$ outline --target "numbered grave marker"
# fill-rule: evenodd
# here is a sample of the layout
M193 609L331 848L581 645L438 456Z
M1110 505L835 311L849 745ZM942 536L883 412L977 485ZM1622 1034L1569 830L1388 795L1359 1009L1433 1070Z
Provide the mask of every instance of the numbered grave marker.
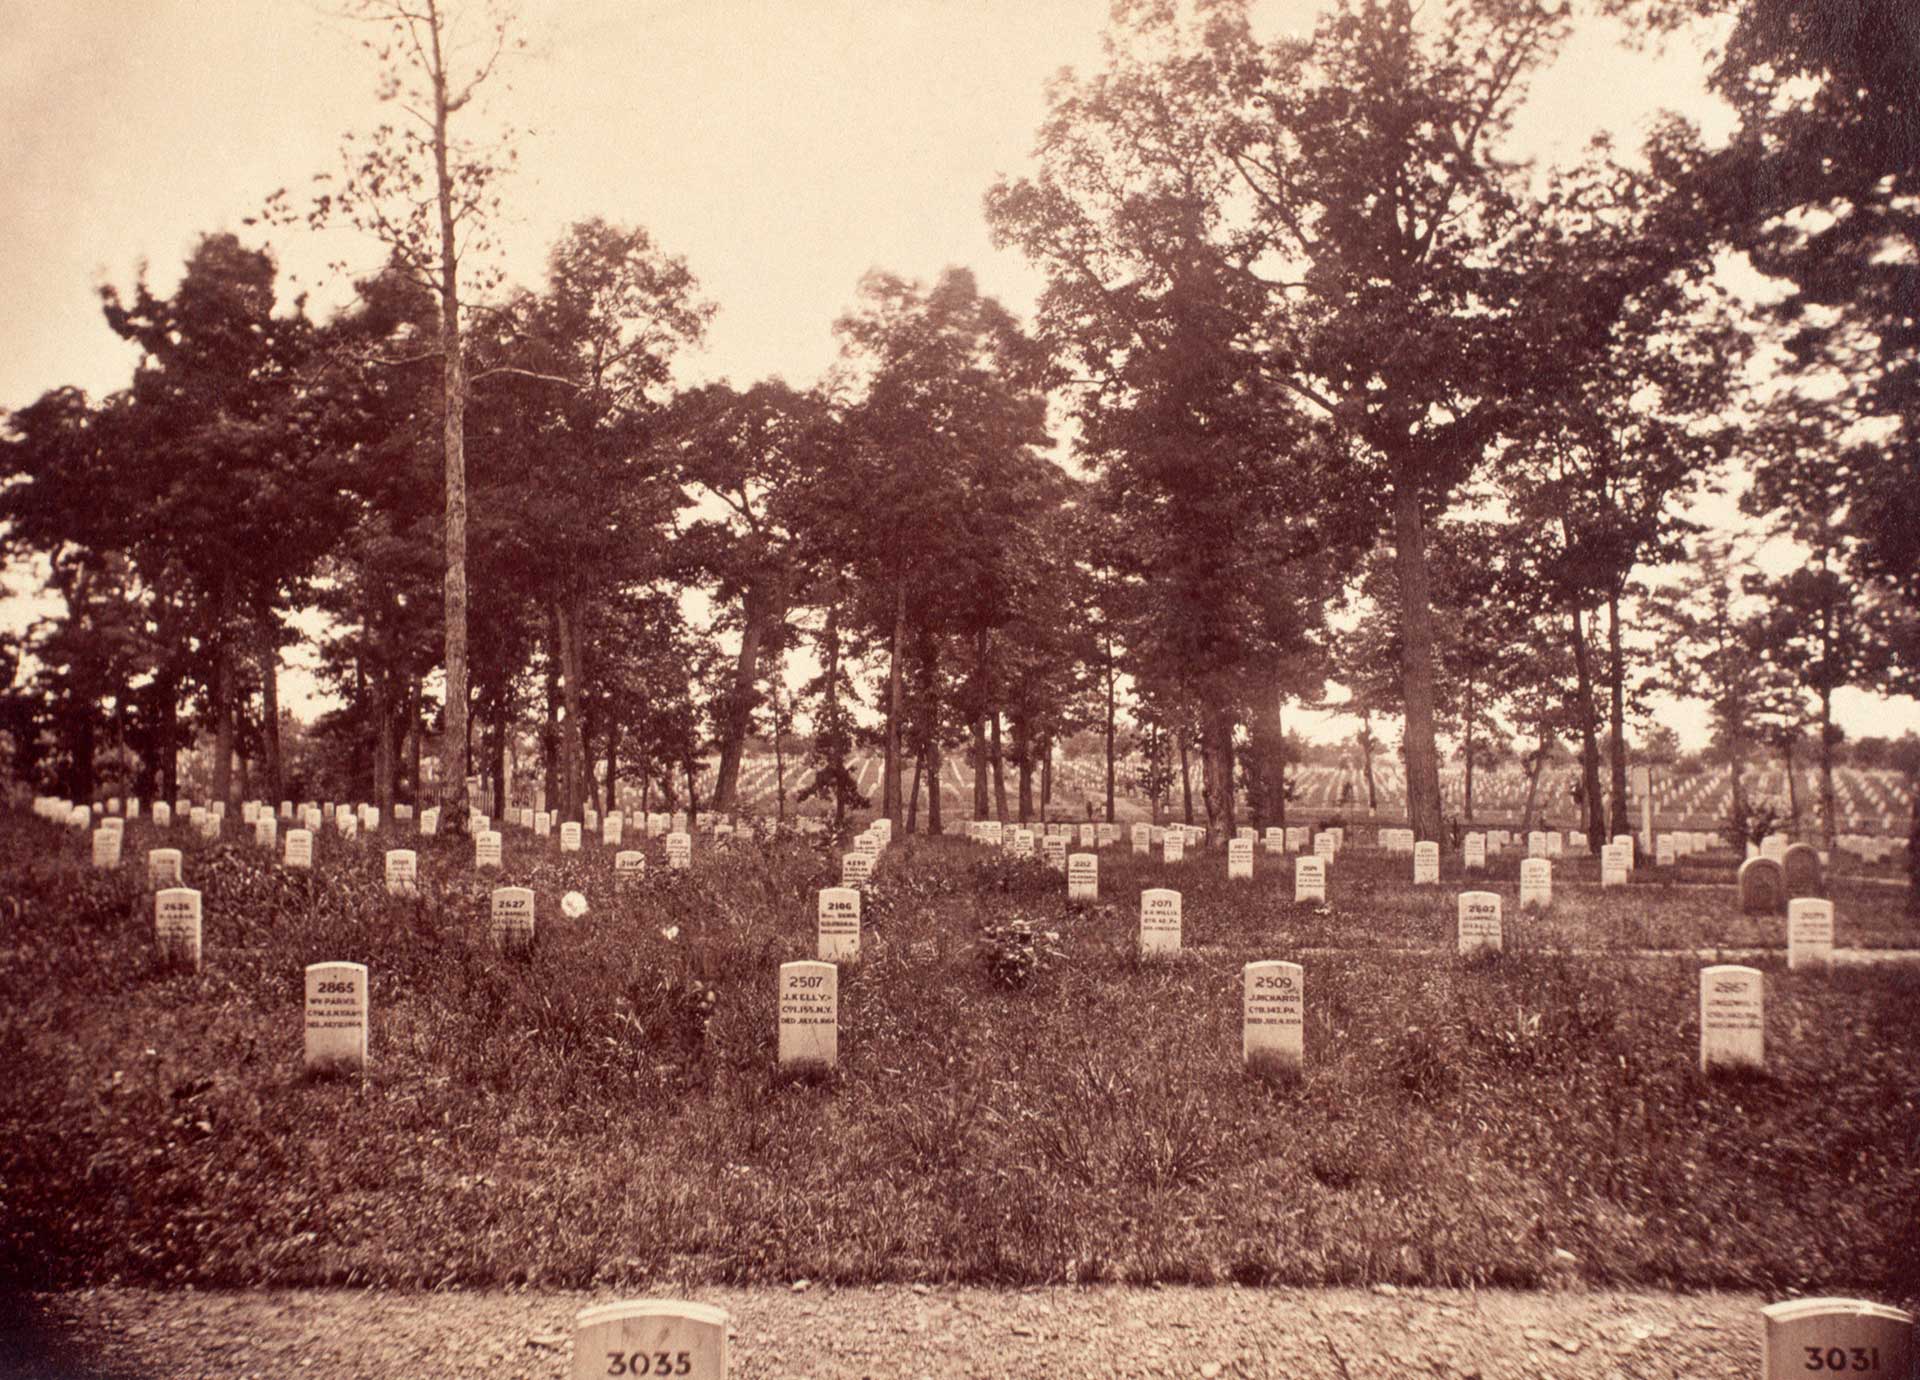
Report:
M636 850L623 850L616 853L613 865L614 876L617 890L636 884L644 877L646 860L643 852Z
M1052 870L1064 872L1066 868L1067 839L1058 835L1051 835L1042 842L1043 858L1047 866Z
M1700 1068L1706 1074L1720 1068L1762 1068L1764 1064L1764 977L1758 969L1737 965L1715 965L1702 969L1700 980Z
M598 1305L581 1310L576 1316L572 1380L601 1380L605 1377L625 1377L629 1380L726 1380L728 1315L717 1307L673 1301L649 1300Z
M1807 1376L1864 1375L1876 1380L1904 1380L1920 1373L1920 1347L1916 1347L1914 1316L1902 1310L1864 1300L1841 1298L1808 1298L1762 1307L1763 1380L1803 1380Z
M1538 830L1527 833L1527 857L1532 858L1546 858L1548 846L1546 833Z
M1179 891L1163 888L1153 888L1142 891L1140 915L1140 950L1143 956L1176 954L1181 950L1182 930L1182 899Z
M1301 964L1279 961L1257 961L1243 965L1243 1063L1249 1071L1299 1073L1304 1064L1304 1025L1303 970Z
M1327 899L1327 858L1317 852L1312 855L1301 855L1296 857L1294 865L1294 899L1296 903L1311 902L1325 903Z
M182 881L182 852L177 849L162 848L150 850L148 856L148 878L150 887L157 890L169 886L179 886Z
M1552 869L1550 861L1542 857L1529 857L1521 861L1519 872L1519 899L1522 910L1530 906L1543 910L1551 906L1553 897L1552 884Z
M1310 846L1311 829L1306 826L1288 826L1285 831L1285 850L1291 853L1303 851Z
M1253 840L1249 838L1236 838L1228 843L1228 879L1242 879L1251 880L1253 876Z
M202 939L202 900L200 891L183 887L170 887L157 892L155 903L155 928L156 948L163 962L198 969L201 965Z
M495 945L504 952L525 952L532 947L535 931L535 894L530 887L497 887L492 890L490 897L490 934Z
M93 832L91 839L91 854L93 866L97 869L111 870L118 867L121 860L122 846L122 834L120 830L101 827Z
M1742 913L1752 915L1777 915L1783 911L1785 899L1784 873L1780 863L1763 857L1754 857L1742 863L1737 874L1738 892Z
M361 963L325 962L308 965L305 971L305 1067L313 1071L364 1069L368 1061L368 1032L370 1008L367 967Z
M1034 834L1030 828L1016 828L1012 835L1012 854L1016 857L1032 857L1034 853Z
M1164 836L1162 846L1164 863L1173 863L1184 861L1187 837L1185 830L1169 829Z
M1830 901L1816 898L1796 898L1789 901L1787 910L1788 964L1790 969L1831 965L1835 934L1834 908Z
M1414 885L1436 885L1440 879L1439 844L1432 841L1422 841L1412 844Z
M1330 862L1336 857L1339 846L1339 837L1332 830L1322 830L1313 840L1313 855L1324 863Z
M1098 857L1096 853L1082 852L1071 855L1067 860L1068 898L1072 900L1095 900L1098 896Z
M604 846L618 848L623 843L623 821L619 815L611 814L602 823L602 842Z
M552 817L545 811L536 811L533 817L533 829L537 838L551 838L552 826Z
M419 833L423 836L437 836L439 828L440 812L439 807L431 807L421 811L419 819Z
M1286 841L1284 828L1273 826L1266 830L1262 840L1262 845L1265 851L1271 854L1282 853L1286 851Z
M1465 836L1463 848L1463 867L1469 871L1484 871L1486 866L1488 838L1483 833L1471 833Z
M500 869L503 864L502 836L498 831L487 830L474 835L475 856L474 865L476 869Z
M686 870L691 868L691 836L683 830L675 830L667 835L665 846L667 865L671 870Z
M171 807L164 801L155 803L153 810L153 822L156 828L170 828L173 821L173 813Z
M831 1069L837 1062L837 998L838 968L831 962L803 961L782 964L779 971L778 1059L782 1067Z
M1503 951L1502 898L1494 892L1471 891L1459 894L1457 905L1457 952L1463 956L1486 950Z
M1622 844L1616 841L1602 846L1600 859L1601 884L1603 888L1627 886L1630 877L1632 848L1630 844Z
M385 853L385 878L387 890L390 895L417 895L417 855L413 850L395 849Z
M859 960L861 929L861 892L852 887L823 888L818 894L817 927L817 951L819 959L826 962L855 962Z
M871 879L873 867L873 859L871 855L855 851L844 854L842 862L842 887L859 887Z
M562 853L581 851L582 825L575 821L569 821L561 824L559 848Z
M313 861L313 832L305 829L288 830L285 841L284 854L285 866L311 869Z
M1135 823L1130 830L1131 851L1137 855L1145 855L1149 853L1152 844L1153 828L1149 823Z

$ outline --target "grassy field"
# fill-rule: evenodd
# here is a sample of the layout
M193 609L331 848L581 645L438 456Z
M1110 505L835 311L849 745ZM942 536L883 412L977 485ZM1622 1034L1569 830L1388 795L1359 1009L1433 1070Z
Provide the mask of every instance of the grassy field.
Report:
M11 816L0 853L11 901L0 910L0 1253L12 1283L552 1285L926 1280L1552 1284L1559 1281L1852 1293L1913 1302L1920 1282L1920 964L1796 972L1767 957L1767 1073L1706 1081L1696 1073L1698 958L1630 958L1631 948L1782 944L1782 921L1734 914L1730 860L1644 872L1628 890L1599 892L1590 859L1556 865L1556 905L1545 917L1514 917L1515 859L1491 871L1509 906L1507 955L1464 963L1450 952L1457 859L1438 888L1413 889L1409 860L1355 851L1335 864L1330 906L1294 906L1286 865L1261 859L1254 882L1227 883L1219 851L1171 867L1105 852L1101 904L1069 906L1059 875L951 841L896 844L868 892L863 963L842 975L840 1069L826 1080L782 1078L774 1061L776 964L813 955L814 890L837 879L837 855L795 836L712 854L616 895L605 849L567 857L515 830L501 875L475 876L466 840L423 840L418 898L384 895L379 840L324 838L313 874L284 871L250 845L187 845L186 879L206 900L205 968L187 975L155 966L143 860L154 831L134 823L118 873L89 872L80 836ZM1294 1084L1249 1079L1240 1067L1239 965L1306 950L1307 1073ZM302 967L334 958L370 965L373 1063L365 1077L310 1079L301 1072ZM1920 946L1896 889L1834 885L1841 945ZM1138 890L1163 883L1184 892L1186 956L1144 966L1134 954ZM486 892L508 882L539 891L539 939L528 959L498 957L486 942ZM1057 936L1057 953L1019 987L993 979L981 935L1018 921ZM588 898L584 917L560 914L566 890Z

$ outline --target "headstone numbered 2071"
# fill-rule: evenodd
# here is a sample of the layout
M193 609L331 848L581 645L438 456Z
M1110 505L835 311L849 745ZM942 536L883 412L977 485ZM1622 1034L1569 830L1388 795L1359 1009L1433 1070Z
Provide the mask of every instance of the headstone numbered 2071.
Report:
M604 1304L585 1309L576 1314L572 1380L599 1380L603 1377L670 1377L674 1380L724 1380L727 1370L727 1315L722 1308L663 1299Z

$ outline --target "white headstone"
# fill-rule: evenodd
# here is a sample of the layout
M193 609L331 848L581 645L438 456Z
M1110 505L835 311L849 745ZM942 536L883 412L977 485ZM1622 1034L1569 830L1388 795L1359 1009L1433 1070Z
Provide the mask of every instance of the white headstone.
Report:
M547 838L551 836L552 822L552 816L545 811L535 811L533 818L533 831L538 838Z
M1178 891L1164 888L1153 888L1142 891L1140 917L1140 950L1144 956L1178 953L1181 947L1182 918L1181 895Z
M263 808L256 816L253 827L256 845L271 852L278 846L278 819L271 813Z
M363 963L325 962L308 965L305 971L305 1064L308 1069L364 1068L368 1061L368 1033L370 1010L368 971Z
M1787 904L1788 963L1790 969L1831 965L1835 934L1834 909L1831 901L1814 898L1793 898Z
M1306 849L1310 846L1311 829L1306 826L1288 826L1285 831L1285 847L1288 852L1298 852Z
M153 822L156 828L170 828L172 823L173 815L172 809L165 801L155 803L153 810Z
M691 836L683 830L675 830L668 834L665 841L665 851L668 868L674 870L686 870L691 868Z
M1503 950L1502 899L1496 892L1471 891L1459 894L1457 905L1457 951L1464 956L1487 948L1497 952Z
M1012 852L1015 857L1033 857L1035 840L1033 831L1028 828L1022 827L1014 830L1013 835Z
M1527 838L1527 857L1532 858L1547 858L1548 845L1546 832L1536 830L1528 833Z
M1916 1344L1914 1316L1902 1310L1866 1300L1827 1297L1799 1299L1762 1307L1762 1380L1800 1380L1813 1375L1864 1374L1872 1379L1901 1380L1920 1374L1920 1344Z
M1048 867L1056 871L1064 871L1066 867L1066 859L1068 839L1056 834L1047 837L1042 843L1043 860Z
M1081 849L1095 849L1099 846L1098 831L1095 823L1083 823L1080 827L1078 841Z
M1228 879L1253 879L1253 840L1246 838L1236 838L1228 842Z
M1602 846L1600 862L1601 886L1606 887L1625 887L1629 881L1631 861L1631 845L1612 842Z
M155 928L156 946L163 960L199 969L201 963L202 937L202 900L200 891L183 887L170 887L157 892L155 903Z
M1558 829L1546 832L1547 858L1554 858L1564 856L1565 850L1565 837Z
M502 838L500 832L489 830L474 835L475 860L474 865L476 869L498 869L503 865L502 854Z
M419 833L424 836L437 836L440 817L440 811L438 807L430 807L421 811L419 818Z
M1098 845L1103 847L1117 844L1120 838L1120 828L1117 822L1100 822L1097 827L1096 836Z
M1784 861L1786 849L1789 843L1788 837L1782 833L1775 832L1767 835L1762 839L1760 847L1760 856L1776 862Z
M149 886L154 889L180 885L182 880L182 852L177 849L160 848L150 850L148 854L148 874Z
M603 846L618 848L623 842L623 821L619 815L613 814L604 819L601 828Z
M582 825L575 821L568 821L560 824L560 851L564 853L569 852L577 852L581 850Z
M1130 833L1131 849L1133 853L1143 855L1149 852L1151 846L1153 829L1149 823L1137 822L1132 827Z
M638 850L623 850L616 853L613 863L613 867L616 889L630 885L644 877L646 860L644 853Z
M1286 849L1285 829L1278 826L1270 826L1266 830L1262 840L1264 850L1270 853L1283 853Z
M490 902L490 933L494 944L503 951L522 951L532 947L536 920L534 890L524 887L497 887L492 890Z
M1067 860L1068 898L1072 900L1095 900L1098 896L1098 854L1089 852L1079 852L1071 855Z
M417 893L417 855L413 850L395 849L387 851L385 858L385 876L387 892L392 895L408 895Z
M837 998L838 968L831 962L804 961L782 964L779 973L778 1057L781 1066L809 1066L831 1068L837 1063Z
M286 834L284 849L284 862L286 866L311 869L313 860L313 833L305 829L292 829Z
M860 887L871 879L874 862L872 855L855 851L844 854L842 861L842 886L847 887Z
M861 931L861 892L854 887L823 888L818 895L817 926L818 959L827 962L853 962L859 959Z
M1627 871L1630 876L1633 869L1634 853L1634 845L1635 841L1632 835L1627 833L1614 834L1610 841L1613 845L1624 846Z
M1169 829L1163 838L1163 862L1168 863L1180 862L1184 860L1187 836L1183 830Z
M1700 1067L1704 1074L1718 1067L1749 1067L1757 1069L1764 1066L1764 977L1758 969L1737 965L1716 965L1703 968L1700 979L1701 1026L1700 1031Z
M1659 834L1656 841L1656 864L1663 866L1675 865L1679 857L1678 845L1679 841L1673 833Z
M242 822L251 825L257 820L260 808L258 802L249 800L242 803L241 818Z
M1323 903L1327 900L1327 858L1317 852L1313 855L1297 855L1294 864L1294 901L1299 902L1315 901Z
M613 1376L681 1380L726 1380L728 1316L721 1308L662 1299L604 1304L583 1309L576 1315L571 1380L600 1380Z
M869 828L878 834L883 843L892 843L893 823L891 819L886 817L875 818Z
M1486 866L1487 846L1487 835L1480 833L1470 833L1465 836L1463 844L1463 867L1469 871L1484 871Z
M93 832L91 839L92 863L95 868L111 870L118 867L121 857L123 836L121 830L102 827Z
M1324 863L1333 860L1337 854L1339 843L1338 837L1332 830L1322 830L1313 839L1313 854Z
M1295 962L1259 961L1243 965L1243 1062L1248 1068L1282 1070L1297 1074L1302 1070L1304 1059L1303 967Z
M1433 841L1419 841L1413 845L1413 880L1416 885L1436 885L1440 879L1439 844Z
M1519 872L1519 902L1523 910L1530 905L1544 910L1552 905L1552 870L1550 861L1541 857L1529 857L1521 861Z

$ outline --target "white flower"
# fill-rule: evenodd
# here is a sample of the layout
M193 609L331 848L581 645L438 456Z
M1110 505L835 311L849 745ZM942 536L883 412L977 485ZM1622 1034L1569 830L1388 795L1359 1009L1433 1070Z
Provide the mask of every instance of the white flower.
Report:
M676 925L671 927L663 928L660 932L663 938L669 941L676 940L680 931L680 927Z
M583 894L577 891L569 891L562 897L561 908L564 914L570 918L578 918L586 914L588 910L588 903Z

